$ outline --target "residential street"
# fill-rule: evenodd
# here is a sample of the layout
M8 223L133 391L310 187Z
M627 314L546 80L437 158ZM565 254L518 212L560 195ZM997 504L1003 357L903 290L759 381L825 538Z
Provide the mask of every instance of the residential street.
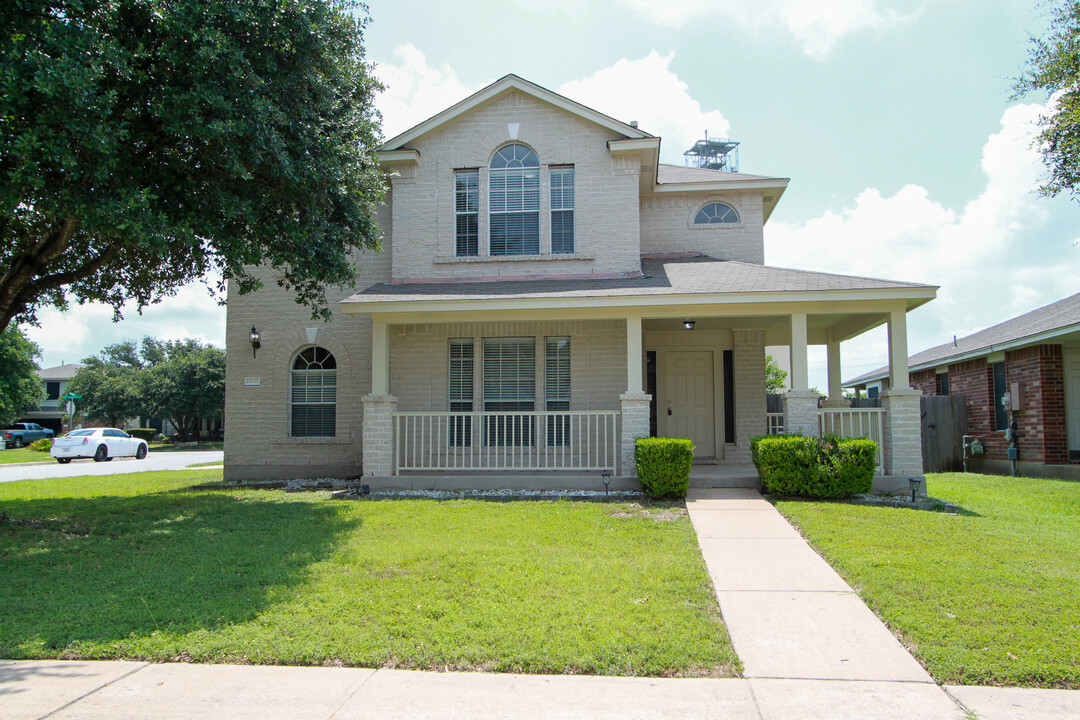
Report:
M223 451L219 450L185 452L152 452L142 461L131 458L117 458L108 462L97 463L90 459L75 460L69 464L62 465L54 461L28 465L0 466L0 482L8 482L17 480L83 476L88 475L110 475L158 470L172 470L183 469L189 465L223 460Z

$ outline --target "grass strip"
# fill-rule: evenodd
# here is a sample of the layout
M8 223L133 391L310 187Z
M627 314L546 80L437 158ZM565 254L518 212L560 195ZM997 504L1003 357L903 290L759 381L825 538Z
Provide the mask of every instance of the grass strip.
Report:
M959 514L830 502L779 500L778 507L904 641L939 683L1080 688L1080 509L1080 484L1066 481L953 473L928 475L930 493L963 508Z

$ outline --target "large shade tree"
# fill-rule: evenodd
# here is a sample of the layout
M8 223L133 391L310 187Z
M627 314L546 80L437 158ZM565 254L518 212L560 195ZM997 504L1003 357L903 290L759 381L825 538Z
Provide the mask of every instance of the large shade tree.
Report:
M1050 15L1050 27L1045 37L1032 39L1027 66L1014 83L1015 96L1020 97L1032 91L1055 95L1050 112L1040 119L1040 131L1036 139L1049 175L1039 190L1046 196L1055 196L1065 192L1080 200L1080 0L1059 0L1044 4Z
M0 332L0 427L5 427L16 420L26 408L37 404L43 396L42 382L37 374L38 366L34 359L40 356L40 351L37 345L25 337L17 327L11 326Z
M364 57L362 38L366 7L328 0L6 0L0 3L0 330L12 322L34 322L42 306L66 307L69 301L104 301L118 311L129 300L141 309L197 278L217 277L217 291L231 277L243 293L260 286L248 268L262 264L274 267L276 280L320 316L329 315L324 288L353 282L352 250L379 245L374 213L385 184L374 157L380 125L372 100L380 87Z

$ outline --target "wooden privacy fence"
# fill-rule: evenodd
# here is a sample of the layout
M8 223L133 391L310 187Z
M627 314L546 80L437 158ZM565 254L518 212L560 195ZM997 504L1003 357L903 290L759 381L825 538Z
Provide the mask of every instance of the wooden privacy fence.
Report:
M963 463L962 437L967 431L967 414L966 399L962 396L951 395L949 396L925 396L921 398L921 440L924 472L962 471Z

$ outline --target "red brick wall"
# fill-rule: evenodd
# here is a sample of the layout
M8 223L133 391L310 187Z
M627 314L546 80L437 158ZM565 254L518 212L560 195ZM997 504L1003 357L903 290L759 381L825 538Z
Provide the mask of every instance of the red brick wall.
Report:
M936 372L933 369L910 373L909 378L909 383L912 388L919 390L926 396L932 396L937 394Z
M1007 384L1023 383L1027 409L1016 414L1021 460L1053 464L1068 463L1062 354L1060 345L1039 345L1005 353ZM981 438L989 459L1006 460L1008 447L1003 430L995 430L993 369L984 358L949 365L950 394L966 397L968 413L968 433ZM924 372L911 374L911 384L929 395L937 393L937 388L929 389Z
M1022 383L1026 409L1016 414L1019 435L1020 457L1024 460L1054 464L1068 463L1068 453L1066 432L1062 352L1060 345L1039 345L1008 352L1006 356L1006 368L1008 383Z

